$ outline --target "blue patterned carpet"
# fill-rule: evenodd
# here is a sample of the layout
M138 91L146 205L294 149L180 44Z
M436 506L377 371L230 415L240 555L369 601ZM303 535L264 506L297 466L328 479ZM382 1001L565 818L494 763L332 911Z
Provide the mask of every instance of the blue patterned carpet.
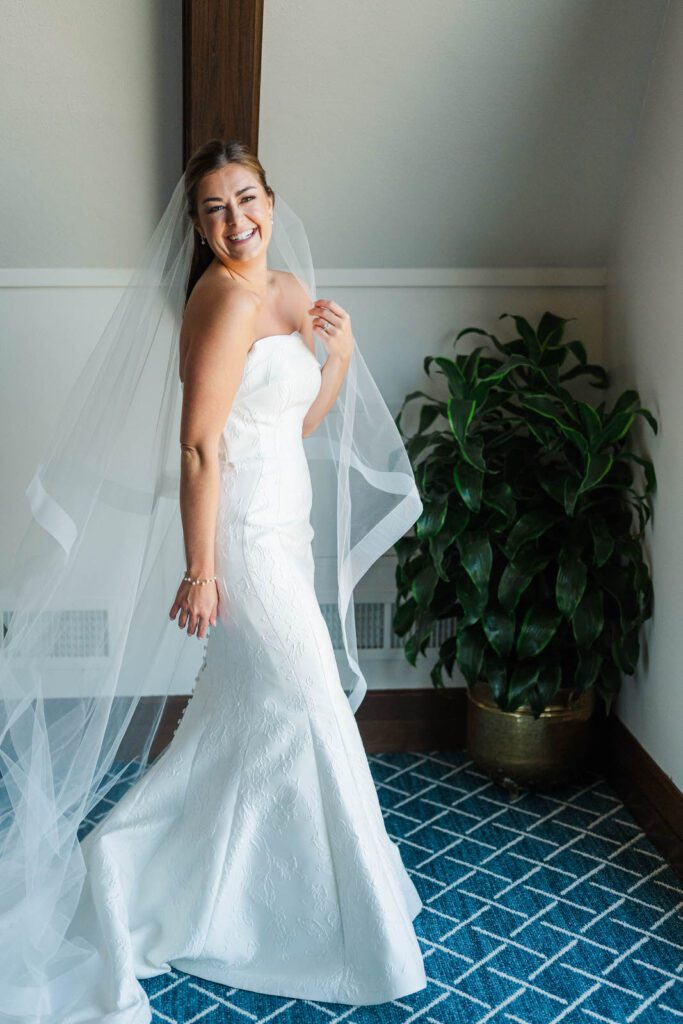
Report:
M425 904L415 923L429 981L427 989L393 1003L360 1008L262 995L217 985L177 971L142 982L151 1000L154 1024L222 1024L226 1022L296 1024L411 1024L414 1020L427 1024L590 1024L681 1024L683 1020L683 885L648 840L602 777L589 773L578 784L541 795L525 791L514 798L476 771L466 753L390 754L369 757L389 833L399 843L403 858Z

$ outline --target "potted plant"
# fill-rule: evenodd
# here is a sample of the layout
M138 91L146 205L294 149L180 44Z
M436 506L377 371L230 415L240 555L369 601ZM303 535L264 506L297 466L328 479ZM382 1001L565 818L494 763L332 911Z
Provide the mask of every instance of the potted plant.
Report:
M426 374L434 367L446 384L443 398L417 390L406 397L396 419L412 462L424 509L412 532L395 544L397 601L392 627L405 639L404 654L412 666L426 650L437 621L454 618L454 630L440 645L430 680L440 688L456 663L468 686L468 750L474 761L496 781L537 787L567 781L584 765L589 754L595 696L601 699L608 715L623 673L632 674L639 658L639 629L652 613L652 584L641 546L657 478L652 463L634 452L629 443L637 416L657 432L657 422L633 390L623 391L609 407L603 399L597 406L571 393L578 383L605 390L609 380L603 367L589 363L581 340L563 340L568 320L546 311L534 329L523 316L509 314L519 333L507 343L474 326L459 331L453 346L466 334L484 335L490 343L453 358L428 356L423 363ZM416 432L406 438L400 422L407 404L422 398Z

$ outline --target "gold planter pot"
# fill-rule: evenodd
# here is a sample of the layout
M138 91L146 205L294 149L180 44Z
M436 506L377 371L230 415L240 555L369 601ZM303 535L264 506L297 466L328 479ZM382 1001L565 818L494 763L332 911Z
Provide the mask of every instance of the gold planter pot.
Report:
M475 765L497 783L506 787L549 788L572 781L587 767L593 753L595 733L595 696L593 688L583 693L563 687L537 720L526 705L513 712L501 710L493 698L488 683L479 680L472 689L468 687L467 736L467 750Z

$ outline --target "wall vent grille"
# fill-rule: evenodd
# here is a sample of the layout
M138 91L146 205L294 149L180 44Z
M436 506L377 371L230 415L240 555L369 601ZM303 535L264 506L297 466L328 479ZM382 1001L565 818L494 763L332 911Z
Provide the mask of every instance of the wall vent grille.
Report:
M76 658L109 657L108 613L106 609L66 609L56 614L52 612L41 612L38 616L38 625L41 618L47 618L52 648L49 656L57 658ZM13 612L5 609L2 621L2 637L5 638Z
M109 624L107 609L76 609L63 611L50 625L53 635L52 657L76 658L109 657ZM392 621L396 606L394 602L382 601L359 601L354 604L355 611L357 644L359 651L399 651L415 630L410 630L405 637L398 637L392 629ZM319 604L335 649L341 650L343 646L340 621L336 602ZM453 617L439 621L435 626L428 649L438 648L443 641L454 633L455 621ZM12 612L5 610L2 619L2 639L6 635Z

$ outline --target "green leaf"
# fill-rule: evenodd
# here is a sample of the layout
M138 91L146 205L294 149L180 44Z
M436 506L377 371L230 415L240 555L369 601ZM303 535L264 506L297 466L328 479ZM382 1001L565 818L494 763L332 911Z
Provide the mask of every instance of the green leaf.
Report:
M529 356L536 362L540 360L541 351L539 341L533 329L527 320L523 316L504 313L499 316L499 320L510 316L514 321L517 329L526 347Z
M570 350L580 364L584 367L587 363L587 355L586 350L582 342L578 340L573 340L575 341L568 342L566 347Z
M642 415L646 420L655 434L659 433L658 432L658 425L657 421L650 411L646 409L641 408L641 409L636 410L636 415Z
M639 630L636 628L621 636L612 640L611 651L613 660L622 672L628 675L633 675L636 671L638 663L640 650L639 637Z
M605 703L606 713L609 715L613 701L620 689L621 683L621 676L617 667L609 662L605 662L599 675L596 682L596 691L601 696Z
M539 442L543 448L550 450L557 445L558 439L557 432L547 423L529 419L526 424L527 427L532 434Z
M486 351L485 346L477 346L473 351L467 354L463 365L462 372L469 388L473 386L478 379L479 375L478 369L482 356L482 352Z
M441 503L431 502L423 500L423 510L415 525L417 537L422 540L436 536L441 530L444 524L448 510L448 504L446 500Z
M614 538L611 533L603 517L594 513L589 519L589 527L591 532L593 543L593 547L596 564L599 567L605 564L612 554L615 544Z
M529 703L529 694L536 682L540 666L536 664L519 664L513 669L508 688L507 703L506 710L511 711L517 710L521 706Z
M496 702L500 704L505 702L507 690L508 674L506 660L498 656L491 648L487 648L484 655L482 670L483 677L488 683L493 697Z
M485 634L496 654L502 657L506 657L512 649L514 641L515 623L514 615L509 614L501 609L490 609L483 616L481 621Z
M532 575L520 571L512 561L505 566L500 578L497 595L501 605L506 611L511 612L515 609L520 599L532 580Z
M573 516L575 511L576 503L580 493L581 480L567 474L564 483L564 496L563 500L565 512L569 516Z
M570 471L569 468L564 466L560 469L554 466L540 466L538 470L537 479L539 484L552 500L564 507L565 499L565 482Z
M429 373L429 367L432 362L436 363L442 373L447 377L449 390L452 395L459 399L463 398L466 393L466 382L463 374L454 361L446 357L438 357L427 356L424 361L425 372Z
M455 537L444 530L439 535L429 538L429 550L435 570L441 579L448 583L449 578L444 565L444 557L452 543L454 543Z
M531 360L525 356L517 355L513 355L505 362L496 367L496 369L481 378L481 383L494 383L502 381L515 371L522 368L528 369L534 372L538 371L537 365Z
M560 663L554 662L541 665L539 669L536 681L536 687L540 700L537 706L531 705L533 710L540 715L545 708L550 704L555 697L562 684L562 669Z
M469 685L473 687L479 678L485 648L485 644L480 631L477 627L467 627L459 630L457 637L456 654L456 659L461 672Z
M451 504L448 509L444 529L448 536L454 541L467 527L471 518L469 510L464 506L460 504Z
M474 513L480 510L484 477L484 473L467 463L453 465L453 471L454 483L458 493L467 507Z
M464 611L460 619L463 625L471 625L479 621L485 610L488 598L487 591L476 587L467 574L463 572L457 576L456 589L458 599Z
M544 509L527 512L517 522L510 533L507 544L508 556L514 559L516 551L523 545L540 537L557 522L557 517Z
M579 412L589 440L591 447L595 449L597 440L600 436L602 432L602 422L600 417L592 406L585 402L578 402Z
M412 583L412 594L417 604L420 608L424 608L428 607L433 597L435 588L438 581L438 575L432 564L427 564L421 570Z
M579 690L584 691L592 687L595 683L603 662L603 656L593 648L579 652L579 655L574 676L574 684Z
M406 660L414 667L416 667L419 650L416 636L412 635L405 641L403 649Z
M614 405L612 411L612 415L627 411L631 411L640 404L640 400L638 392L634 390L626 390L619 396Z
M594 378L593 386L603 388L607 388L609 384L609 379L607 374L603 367L599 365L586 363L585 365L580 365L573 368L560 376L562 382L575 379L581 376L590 376Z
M520 550L504 569L499 582L497 596L501 605L506 611L511 612L516 608L520 599L537 573L543 570L548 565L548 559L530 547Z
M420 547L420 543L417 537L409 535L405 535L394 543L394 551L396 552L398 564L403 566L408 558Z
M483 473L487 468L482 456L483 448L483 437L468 435L467 430L469 422L466 418L470 407L473 414L476 404L468 402L457 403L451 398L448 405L448 416L452 434L465 461L474 468Z
M482 591L487 588L492 566L492 551L490 542L486 532L482 530L474 530L465 532L458 537L456 542L463 567L477 589Z
M440 414L439 408L435 406L424 404L420 409L418 433L423 434Z
M630 429L636 414L629 412L623 412L611 416L602 432L599 441L599 446L603 447L615 443L627 434Z
M474 415L476 408L476 403L468 399L458 399L450 397L447 404L449 422L454 436L461 445L465 443L468 429ZM483 463L479 468L484 469Z
M545 348L551 345L557 345L561 340L564 330L565 324L577 318L566 318L560 317L550 312L545 311L542 316L536 331L541 346Z
M555 402L543 395L520 395L520 405L525 408L552 421L566 438L574 444L584 457L589 453L589 446L585 437L565 420L562 414L565 406L561 409Z
M444 640L439 649L439 656L450 677L452 674L456 655L457 639L455 635L451 635Z
M586 493L596 487L599 482L605 477L612 467L614 461L613 456L607 453L597 453L588 457L587 463L584 475L578 490L578 494Z
M392 629L400 637L404 636L408 631L412 627L417 609L416 601L411 597L406 601L397 607L392 620Z
M587 569L578 552L573 549L562 549L559 555L555 594L558 608L565 617L572 617L584 593L587 579Z
M415 463L421 453L433 443L433 436L429 434L418 434L416 433L406 441L406 448L411 462Z
M516 513L516 505L512 489L508 483L500 482L486 489L483 494L482 499L485 506L496 509L508 520L514 518Z
M641 457L630 451L622 451L614 458L617 462L623 459L633 461L640 465L643 468L645 476L645 494L653 493L656 489L657 483L655 469L653 463L649 460Z
M562 613L532 606L527 609L517 636L516 651L519 658L533 657L539 654L550 642L555 635L562 620Z
M443 689L445 685L443 679L442 674L443 662L439 658L430 671L430 678L434 687L437 689Z
M398 429L400 430L400 420L407 404L419 397L423 398L434 405L445 417L446 413L446 404L437 400L432 396L421 390L417 390L410 393L406 396L398 413L394 420Z
M582 649L589 648L602 633L604 621L603 594L602 590L586 590L571 620L574 637L578 645Z

